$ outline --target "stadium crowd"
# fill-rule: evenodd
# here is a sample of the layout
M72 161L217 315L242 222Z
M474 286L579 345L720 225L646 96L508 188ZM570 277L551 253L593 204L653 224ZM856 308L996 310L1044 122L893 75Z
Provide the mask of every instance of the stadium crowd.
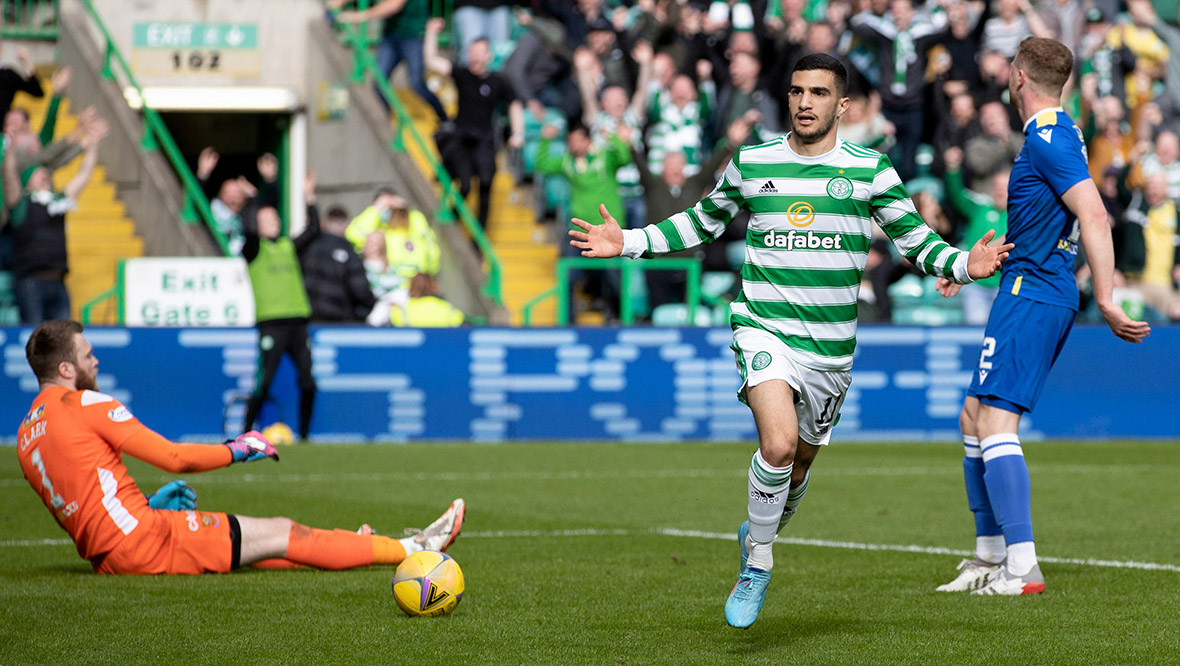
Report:
M436 111L433 92L418 80L427 71L452 77L458 92L458 116L443 119L437 139L445 161L468 193L472 176L480 180L480 221L486 224L490 182L497 148L511 151L519 182L532 182L538 209L560 221L577 217L598 223L598 203L632 228L660 219L704 195L736 148L769 140L788 130L786 74L802 55L819 51L839 58L849 70L852 107L840 126L840 138L888 153L928 225L963 248L991 230L1005 232L1008 172L1026 137L1007 98L1008 66L1021 40L1031 35L1057 38L1076 54L1075 74L1066 89L1067 109L1084 131L1092 174L1102 190L1116 242L1120 299L1154 319L1180 319L1177 214L1180 183L1180 31L1147 0L928 0L924 4L905 0L457 0L452 18L451 58L440 55L441 20L431 21L425 3L384 0L365 12L342 12L341 21L384 19L382 52L405 51L407 35L422 35L423 65L407 55L412 85ZM890 285L930 295L934 285L920 282L881 236L874 241L861 293L867 319L894 320ZM698 252L707 271L737 270L742 255L725 247L745 240L742 220L732 224L721 242ZM998 277L963 290L963 317L967 324L984 323ZM683 299L683 279L648 271L650 306ZM617 282L607 273L599 284L584 283L607 313L618 303ZM490 117L496 105L507 111L508 122ZM1089 276L1083 268L1077 276L1085 294ZM553 234L565 248L563 222ZM386 59L389 72L399 60Z

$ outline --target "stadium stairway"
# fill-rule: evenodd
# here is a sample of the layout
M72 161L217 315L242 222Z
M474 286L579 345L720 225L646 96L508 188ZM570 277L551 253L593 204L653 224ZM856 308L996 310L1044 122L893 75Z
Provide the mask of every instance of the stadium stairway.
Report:
M79 320L82 305L116 284L118 261L143 255L143 240L135 233L133 221L128 217L112 183L108 180L101 164L96 167L88 185L80 195L77 208L67 214L67 246L70 269L66 282L71 301L71 316ZM42 85L47 92L45 97L37 99L21 94L14 102L14 107L27 110L34 130L41 128L48 105L50 85L47 79ZM61 102L54 139L64 137L76 128L76 118L70 111L68 99ZM91 320L92 324L117 324L118 316L112 300L96 309ZM75 176L81 163L80 157L54 173L54 185L59 191Z
M549 240L550 231L540 224L525 192L517 187L510 169L502 161L493 182L487 234L501 262L503 303L510 313L512 325L522 325L522 305L555 284L555 264L558 257L557 247ZM397 93L410 114L416 128L426 142L434 158L438 157L432 139L438 127L437 115L410 89L397 88ZM532 311L532 326L550 326L556 323L555 299L550 298L538 304ZM438 191L428 159L412 140L407 142L407 149L422 172ZM451 115L455 110L455 91L449 82L437 92ZM478 209L478 189L473 187L467 202L474 215Z

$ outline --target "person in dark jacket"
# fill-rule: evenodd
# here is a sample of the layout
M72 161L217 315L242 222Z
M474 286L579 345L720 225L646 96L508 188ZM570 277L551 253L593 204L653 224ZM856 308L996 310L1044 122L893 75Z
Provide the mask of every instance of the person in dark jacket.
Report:
M351 243L343 236L351 218L343 208L337 206L329 209L322 225L322 233L312 241L299 255L304 283L311 309L311 320L315 322L362 322L376 302L366 276L363 263Z
M685 157L683 152L671 152L666 155L662 172L659 176L652 172L644 156L632 147L632 155L639 172L644 191L648 224L658 223L692 206L702 198L717 181L717 173L743 144L760 118L756 110L750 110L729 125L726 140L715 148L710 158L694 176L686 177L684 173ZM644 272L649 292L649 306L654 307L667 303L682 301L684 297L686 274L680 271L653 270ZM689 251L690 256L696 256L695 251Z
M18 175L16 165L18 158L16 151L8 151L4 161L4 202L11 212L9 216L13 246L13 269L16 279L16 299L23 324L38 324L47 319L70 319L69 297L64 281L68 268L65 222L66 213L76 207L78 196L89 182L97 162L97 146L108 130L107 123L95 115L84 123L82 144L85 150L82 163L77 173L60 193L54 191L49 170L41 165L31 166Z

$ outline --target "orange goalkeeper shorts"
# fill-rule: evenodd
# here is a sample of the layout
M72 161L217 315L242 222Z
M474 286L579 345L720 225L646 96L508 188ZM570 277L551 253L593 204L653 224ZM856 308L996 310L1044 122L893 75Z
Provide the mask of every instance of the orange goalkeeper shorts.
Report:
M143 521L120 545L103 557L92 562L97 573L135 575L225 573L237 567L240 550L240 531L235 517L229 514L187 510L183 511L151 510L151 520Z

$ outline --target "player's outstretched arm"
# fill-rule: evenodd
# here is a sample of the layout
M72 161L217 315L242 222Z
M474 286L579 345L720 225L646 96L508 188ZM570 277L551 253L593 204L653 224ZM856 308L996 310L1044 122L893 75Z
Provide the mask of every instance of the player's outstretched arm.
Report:
M1013 243L1007 243L996 245L989 245L995 236L995 230L990 230L972 246L968 258L968 275L975 280L986 278L995 274L1000 268L1003 262L1014 247Z
M203 472L225 467L233 462L233 458L226 446L199 444L178 444L170 441L146 427L143 427L125 440L120 447L122 452L150 464L167 472L177 474Z
M581 250L582 256L596 258L608 258L620 256L623 250L623 234L620 226L602 203L599 210L604 222L600 225L593 225L586 221L576 218L572 218L572 223L579 229L570 229L569 234L572 239L569 243L574 247Z
M1094 297L1100 313L1114 334L1122 340L1132 343L1139 343L1150 334L1150 326L1147 322L1133 320L1113 301L1114 252L1110 229L1100 194L1092 180L1085 179L1067 190L1061 199L1077 217L1083 245L1091 272Z

